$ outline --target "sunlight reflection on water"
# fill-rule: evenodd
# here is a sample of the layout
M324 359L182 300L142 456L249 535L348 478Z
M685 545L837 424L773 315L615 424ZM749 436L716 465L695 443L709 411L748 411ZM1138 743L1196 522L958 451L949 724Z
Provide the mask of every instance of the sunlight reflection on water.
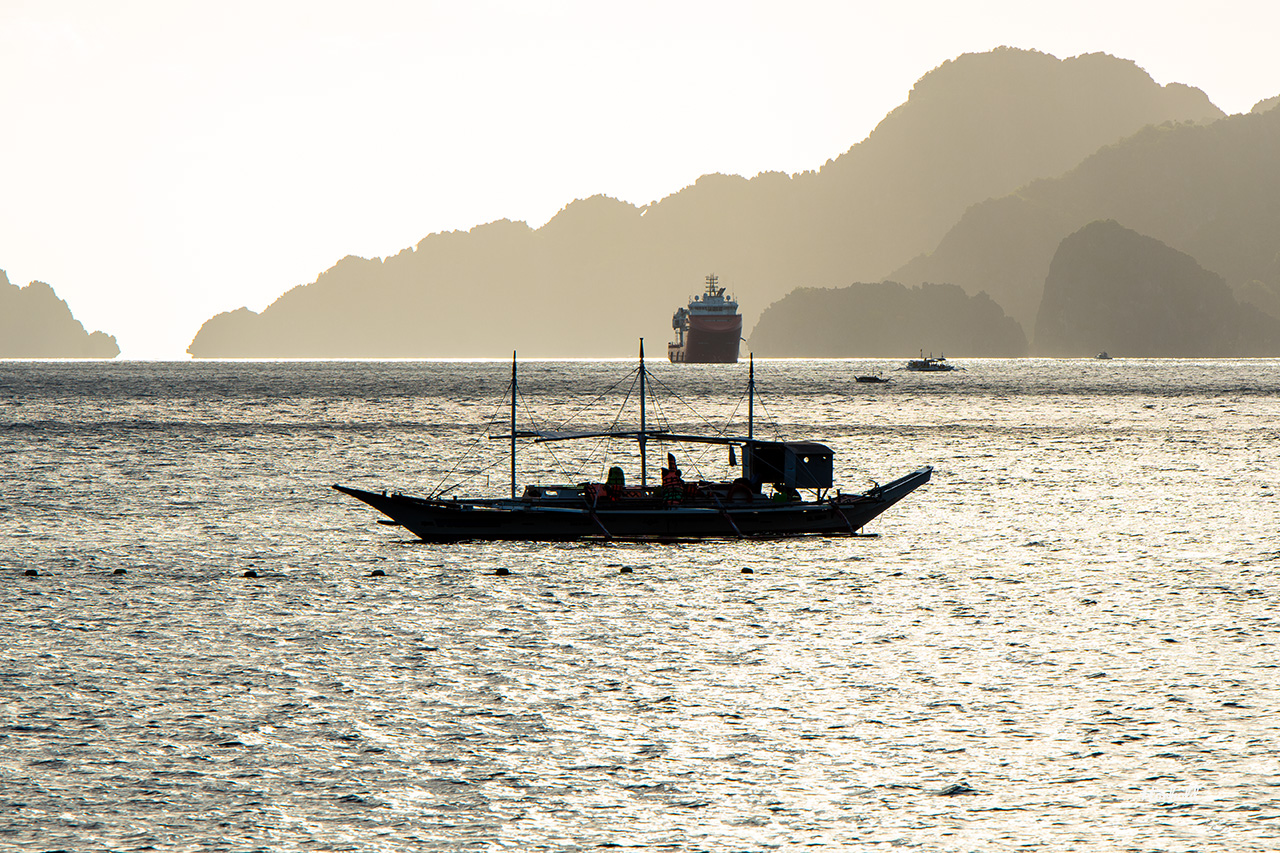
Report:
M878 538L681 544L416 544L327 488L332 481L423 492L464 456L480 475L468 488L502 494L508 472L475 425L501 413L509 365L490 363L0 363L5 662L0 673L0 761L8 818L0 845L11 849L324 850L590 849L604 845L719 850L783 848L1243 850L1280 846L1277 705L1277 506L1280 363L1273 361L967 361L956 375L915 376L863 361L757 361L765 419L836 448L839 485L852 490L934 463L935 480L871 525ZM626 373L625 363L536 362L521 366L523 394L550 424ZM655 365L656 376L718 424L740 407L746 369ZM601 477L605 460L564 451L521 459L521 482L564 465L578 478ZM725 460L690 453L689 466L718 477ZM617 399L584 411L587 422L611 423ZM879 369L895 382L858 387L851 376ZM697 428L689 410L670 402L664 412Z

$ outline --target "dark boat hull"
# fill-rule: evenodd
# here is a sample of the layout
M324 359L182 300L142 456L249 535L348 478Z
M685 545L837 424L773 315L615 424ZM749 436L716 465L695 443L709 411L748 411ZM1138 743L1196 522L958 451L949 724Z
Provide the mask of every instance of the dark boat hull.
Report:
M736 363L739 357L742 322L741 316L709 318L690 314L689 327L683 337L683 346L676 343L669 344L668 359L674 363Z
M426 542L473 540L567 541L583 539L676 541L718 538L778 538L802 535L853 535L870 521L931 478L932 468L927 466L904 477L861 494L810 502L775 503L758 496L748 501L697 502L667 507L653 500L642 506L600 503L589 505L586 500L549 502L515 500L449 501L423 499L403 495L372 492L338 485L333 487L370 505Z

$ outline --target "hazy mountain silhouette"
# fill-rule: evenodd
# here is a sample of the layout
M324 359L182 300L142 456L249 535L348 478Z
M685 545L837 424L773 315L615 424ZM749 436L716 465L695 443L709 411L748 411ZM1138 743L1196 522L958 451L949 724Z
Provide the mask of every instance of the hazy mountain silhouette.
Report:
M1280 355L1280 322L1250 306L1240 306L1222 277L1204 269L1192 257L1110 220L1093 222L1063 240L1052 260L1035 326L1033 353L1051 357L1090 356L1104 350L1115 356L1146 357L1231 357Z
M52 288L44 282L34 281L22 288L10 283L4 270L0 270L0 358L114 358L120 351L114 337L97 330L88 335L81 323L75 320L66 302L58 297Z
M1280 151L1280 109L1232 116L1207 125L1173 124L1149 127L1118 144L1105 147L1061 178L1036 181L1012 194L973 206L930 255L920 257L893 273L902 282L945 281L959 284L973 294L983 289L1027 329L1033 324L1050 263L1061 241L1091 221L1112 219L1188 254L1236 288L1238 295L1267 310L1266 295L1280 290Z
M539 230L504 220L461 232L435 234L385 261L346 257L310 285L295 287L259 314L243 309L219 315L206 322L188 349L195 356L493 356L516 348L531 355L618 355L632 351L636 337L669 335L671 314L714 271L742 303L747 329L767 304L798 286L834 286L854 280L880 280L889 269L934 246L967 207L1043 176L1057 175L1097 149L1155 121L1213 119L1221 114L1200 91L1176 84L1161 87L1132 62L1098 54L1063 60L1032 51L1001 49L951 60L923 77L867 139L816 171L793 175L766 172L752 179L713 174L643 209L604 196L573 202Z
M970 296L956 285L926 284L910 288L894 282L860 283L834 289L798 288L765 310L750 337L750 347L758 355L776 357L910 357L923 350L969 357L1014 357L1027 355L1027 341L1021 327L985 294Z
M1266 112L1280 105L1280 95L1279 95L1260 101L1252 107L1251 112L1256 114Z

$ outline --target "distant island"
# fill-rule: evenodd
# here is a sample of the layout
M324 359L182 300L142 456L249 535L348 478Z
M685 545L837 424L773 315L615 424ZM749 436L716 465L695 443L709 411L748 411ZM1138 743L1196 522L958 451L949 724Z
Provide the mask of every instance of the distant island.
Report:
M918 257L892 274L902 282L945 281L961 285L968 293L986 292L1029 330L1035 322L1050 264L1062 241L1092 221L1112 220L1190 256L1204 268L1224 278L1238 299L1280 318L1280 155L1280 110L1273 109L1226 117L1208 124L1169 123L1148 127L1123 141L1102 148L1061 177L1033 182L1012 193L970 207L932 253ZM1164 310L1154 303L1148 309Z
M100 331L87 333L82 324L75 319L66 302L58 297L51 286L36 280L21 289L9 282L6 271L0 270L0 358L113 358L120 353L115 337Z
M1021 327L984 294L970 296L956 285L924 284L911 289L894 282L856 284L834 289L800 288L767 308L750 336L749 345L757 355L776 357L911 357L922 349L940 353L961 353L970 357L1017 357L1027 355L1027 341Z
M1093 222L1063 240L1052 261L1036 323L1033 350L1036 355L1060 357L1091 356L1102 350L1129 357L1225 357L1280 356L1280 322L1252 306L1239 304L1222 277L1204 269L1193 258L1110 220Z
M1160 85L1133 62L1097 53L1063 60L1035 51L1003 48L950 60L919 79L907 98L866 139L814 170L797 174L765 173L750 178L712 174L644 208L602 196L575 201L540 228L503 220L460 232L429 235L415 246L383 259L344 258L310 284L295 286L260 313L239 307L206 320L187 350L195 357L358 357L491 356L517 349L531 355L594 356L627 354L636 338L669 332L672 307L683 304L707 270L715 270L742 304L745 328L751 328L769 306L798 288L834 289L856 281L954 282L974 297L983 290L1026 331L1032 324L1052 251L1075 227L1044 226L1047 247L1036 277L1019 285L1033 295L1014 304L1005 301L1023 292L1002 277L988 283L945 264L941 274L897 275L914 258L935 256L970 209L1062 175L1090 156L1155 124L1179 130L1221 120L1223 115L1198 89L1178 84ZM773 340L768 346L803 355L811 335ZM962 348L947 351L958 356L975 354ZM1017 348L1002 336L999 348Z

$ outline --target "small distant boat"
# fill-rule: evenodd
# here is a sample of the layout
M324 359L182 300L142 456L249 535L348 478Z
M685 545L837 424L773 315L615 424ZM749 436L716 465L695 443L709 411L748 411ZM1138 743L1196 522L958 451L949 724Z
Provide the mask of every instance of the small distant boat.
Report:
M882 377L878 375L858 375L854 377L857 383L881 383L892 382L891 378Z
M954 365L948 363L944 355L934 358L931 353L927 358L923 354L921 349L921 358L909 360L906 365L906 369L919 372L939 372L952 371L958 368Z
M1110 360L1112 357L1104 350L1096 355L1095 358L1101 360Z

